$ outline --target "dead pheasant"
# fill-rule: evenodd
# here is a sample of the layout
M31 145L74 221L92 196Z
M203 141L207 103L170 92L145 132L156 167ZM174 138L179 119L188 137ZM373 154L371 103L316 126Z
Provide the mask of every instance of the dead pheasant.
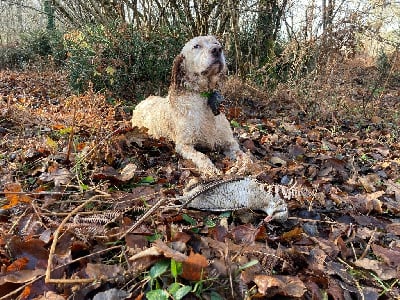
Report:
M224 180L215 181L205 184L200 184L185 192L183 196L180 200L183 208L185 206L202 210L219 211L223 211L244 209L259 210L264 212L270 217L275 220L284 221L288 218L288 209L285 200L295 199L309 195L309 191L303 188L299 188L295 185L289 187L281 185L272 185L260 183L256 180L248 177L242 178L235 178Z

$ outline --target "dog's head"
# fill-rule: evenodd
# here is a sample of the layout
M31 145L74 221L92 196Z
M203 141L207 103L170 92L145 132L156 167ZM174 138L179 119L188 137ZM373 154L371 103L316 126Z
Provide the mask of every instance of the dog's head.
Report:
M186 43L181 52L175 59L173 65L171 85L173 89L178 90L186 89L198 92L206 92L214 90L218 87L218 83L226 72L226 63L221 44L218 41L214 36L198 36Z

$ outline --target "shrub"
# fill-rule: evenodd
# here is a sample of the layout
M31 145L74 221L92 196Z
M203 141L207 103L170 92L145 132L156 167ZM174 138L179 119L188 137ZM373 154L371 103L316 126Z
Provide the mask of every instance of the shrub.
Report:
M125 99L132 99L132 95L138 100L151 93L163 94L167 90L172 63L175 55L179 52L183 42L182 38L159 32L152 33L146 36L138 32L130 25L112 24L108 26L100 25L93 25L80 30L70 32L64 36L66 48L68 52L67 66L70 74L70 83L73 89L79 92L86 90L90 82L93 86L94 90L108 93L112 97L119 97Z
M27 64L49 59L50 58L60 65L64 61L65 53L63 48L62 35L59 31L36 30L38 31L33 31L23 34L19 37L18 41L13 44L0 47L0 68L20 68Z

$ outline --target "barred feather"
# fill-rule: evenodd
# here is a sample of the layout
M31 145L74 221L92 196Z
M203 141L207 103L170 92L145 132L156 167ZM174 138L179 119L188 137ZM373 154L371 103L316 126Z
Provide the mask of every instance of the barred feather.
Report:
M203 210L219 211L236 210L244 208L264 211L267 215L271 216L275 219L283 221L287 219L288 213L287 205L285 200L296 199L308 196L309 192L305 189L294 185L290 187L279 185L270 185L261 183L249 177L243 178L235 178L224 180L216 181L202 185L197 186L185 193L181 201L185 206Z

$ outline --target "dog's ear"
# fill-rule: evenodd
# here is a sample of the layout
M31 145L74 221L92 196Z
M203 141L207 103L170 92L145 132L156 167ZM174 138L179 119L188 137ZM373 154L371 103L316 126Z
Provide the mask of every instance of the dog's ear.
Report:
M174 60L172 69L171 80L171 88L176 91L183 87L184 76L185 76L184 72L184 68L183 64L184 58L183 54L179 54Z
M179 91L183 89L185 73L184 70L183 61L184 63L184 58L183 54L179 54L174 60L172 69L171 80L170 88L169 93L169 100L172 105L176 105L176 100L178 96Z

